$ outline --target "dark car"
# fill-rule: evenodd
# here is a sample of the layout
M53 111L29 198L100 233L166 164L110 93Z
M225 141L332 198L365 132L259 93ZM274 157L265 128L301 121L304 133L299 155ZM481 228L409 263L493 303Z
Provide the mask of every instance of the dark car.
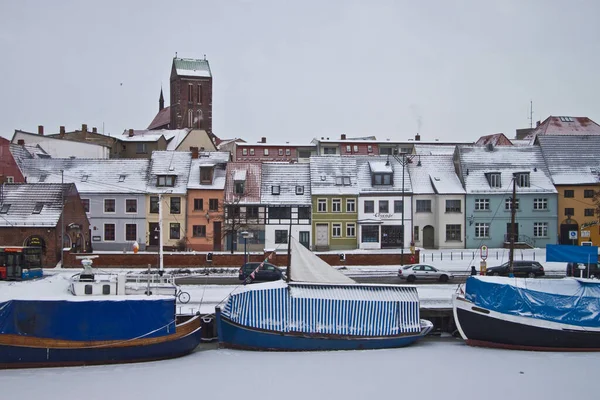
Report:
M274 281L279 280L283 278L283 273L281 269L274 265L269 263L264 263L258 270L255 274L254 279L251 279L252 282L261 281ZM259 262L248 262L242 266L239 270L239 280L246 280L250 276L252 272L256 270L261 263Z
M544 276L545 274L543 266L537 261L522 261L513 261L513 272L514 276L527 277L533 278L535 277ZM486 275L501 276L509 276L509 262L504 263L504 264L487 268Z
M566 275L569 276L588 278L600 278L600 270L597 264L589 264L572 263L568 263L567 266Z

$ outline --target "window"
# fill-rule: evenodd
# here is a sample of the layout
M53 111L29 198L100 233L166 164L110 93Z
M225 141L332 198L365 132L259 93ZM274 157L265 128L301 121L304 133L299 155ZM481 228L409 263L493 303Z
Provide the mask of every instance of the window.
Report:
M350 145L346 145L346 153L351 153L351 147Z
M125 208L127 213L137 213L137 199L126 199L125 202Z
M332 212L341 212L341 199L332 199Z
M244 194L245 184L245 182L243 181L235 181L235 194L239 194L240 195Z
M105 199L104 202L104 213L114 213L115 211L115 199Z
M337 152L335 147L324 147L323 150L325 155L326 155L330 154L335 155Z
M32 213L35 214L40 214L43 208L44 204L40 202L37 202Z
M548 208L548 200L545 198L534 198L533 205L533 209L536 210L547 210Z
M247 156L248 151L246 150L248 149L244 148L242 150L242 154L243 156Z
M269 207L268 209L268 213L269 219L290 219L291 217L291 207Z
M475 237L478 238L488 238L489 236L489 224L487 223L475 223Z
M6 182L9 183L14 183L14 177L12 176L7 176L6 178Z
M461 225L459 224L448 224L450 225L446 225L446 241L460 241L461 239Z
M374 201L372 200L366 200L364 203L364 213L374 213Z
M349 237L355 237L356 235L356 225L353 223L347 223L346 226L346 236Z
M212 179L213 171L212 167L200 167L200 182L203 183L208 184L212 183Z
M390 173L376 173L372 175L372 184L373 186L386 185L391 185L392 183L392 174Z
M82 204L85 212L88 213L90 212L90 199L82 199Z
M175 182L175 176L165 175L163 176L158 176L157 179L157 186L162 187L173 187Z
M431 212L431 200L417 200L416 203L416 212Z
M446 212L449 213L460 213L461 211L461 200L446 200Z
M104 224L104 241L115 241L115 224Z
M206 226L204 225L193 225L192 230L192 236L195 237L206 237Z
M151 196L150 199L150 213L153 213L158 214L159 212L159 197L157 196Z
M286 156L291 156L291 151L290 149L287 149L285 150Z
M312 153L308 150L299 150L298 153L298 157L301 158L310 158L311 154Z
M530 179L529 173L516 173L515 176L516 182L519 187L530 187Z
M339 223L333 223L332 226L332 237L337 238L341 237L341 226L343 226Z
M288 242L288 231L286 230L275 230L275 243L278 244L287 244Z
M361 242L364 243L378 243L379 241L379 226L375 225L366 225L361 228Z
M512 198L506 198L505 201L505 210L511 210L512 208ZM519 210L519 199L515 199L515 210Z
M327 200L325 199L318 199L318 212L327 212Z
M192 102L193 100L193 86L192 84L188 84L188 98L187 96L188 102Z
M147 144L145 143L136 143L136 154L146 154L147 152Z
M250 148L249 150L249 154L250 156L254 156L255 155L255 151L254 148Z
M203 210L203 199L194 199L194 210Z
M209 210L212 211L218 211L218 199L209 199Z
M102 285L102 294L105 295L109 295L110 293L110 285L106 284Z
M574 198L574 190L564 190L564 198Z
M81 182L87 182L89 177L89 175L82 175L81 180Z
M388 213L389 211L389 201L385 200L380 200L379 203L379 213Z
M548 223L544 222L534 222L533 227L533 236L538 238L543 237L548 237Z
M87 295L91 295L93 292L93 288L91 284L86 284L84 288L84 293Z
M413 231L413 237L415 241L418 241L419 239L419 226L414 226Z
M268 156L269 154L269 149L267 148L266 147L263 151L264 156Z
M487 173L486 176L490 187L495 188L500 188L501 186L501 174L499 173Z
M367 147L367 151L368 153L372 153L373 152L372 145L368 145Z
M45 181L48 176L47 174L41 174L38 181L38 182L42 183L40 182L45 182Z
M126 241L136 241L137 239L137 225L135 224L126 224L125 227L125 237Z
M303 195L304 193L304 186L300 185L297 185L295 189L296 195Z
M180 214L181 212L181 198L179 197L171 197L170 200L170 214Z
M586 208L584 211L584 216L588 217L593 217L595 214L595 209L591 208Z
M278 155L281 156L283 156L284 152L283 154L283 149L279 149L278 151Z
M178 223L170 223L170 239L180 239L180 224Z
M392 155L393 153L393 149L391 148L386 147L382 147L381 149L380 147L379 154L382 155Z
M394 200L394 213L403 213L403 200Z
M574 214L574 208L565 208L564 211L565 216L573 216Z
M595 194L595 192L594 190L590 190L586 189L585 191L584 189L584 198L593 198Z
M202 86L200 85L198 85L197 102L198 104L202 104L203 98L203 93Z
M489 210L490 208L490 200L488 199L475 199L475 210L480 211L485 210Z
M344 178L343 176L343 185L346 186L351 185L351 182L350 177L345 176Z
M356 154L358 151L358 145L354 145L353 148L353 150Z
M346 212L351 213L352 213L356 212L356 208L355 206L356 204L354 199L347 199L346 202Z
M12 204L5 204L7 203L3 204L1 208L0 209L0 214L7 214L9 209L10 209L11 205Z
M280 186L278 185L272 185L271 188L271 194L274 195L279 195L280 193Z
M247 206L246 209L246 218L248 219L252 218L253 219L257 219L258 217L258 206Z

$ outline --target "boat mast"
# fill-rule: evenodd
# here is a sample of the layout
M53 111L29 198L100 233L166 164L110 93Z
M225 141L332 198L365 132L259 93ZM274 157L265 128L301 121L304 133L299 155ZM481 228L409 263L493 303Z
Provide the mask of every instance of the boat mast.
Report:
M159 275L162 276L163 274L163 232L162 209L162 193L159 193L158 197L159 209L159 224L158 222L159 228Z
M514 253L515 231L515 225L516 203L516 178L513 174L513 186L511 202L511 229L509 241L509 277L514 277Z
M291 233L292 227L292 208L290 205L290 220L288 234L288 239L287 260L286 282L290 282L290 275L291 255L291 241L292 237Z

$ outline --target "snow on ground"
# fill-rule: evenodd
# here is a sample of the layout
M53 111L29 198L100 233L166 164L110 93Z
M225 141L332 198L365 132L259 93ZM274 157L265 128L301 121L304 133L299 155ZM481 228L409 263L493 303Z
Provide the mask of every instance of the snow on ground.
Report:
M2 371L0 377L3 398L59 400L102 400L107 398L152 400L201 398L206 399L314 400L393 399L408 398L422 400L472 400L594 399L597 395L596 371L600 361L600 353L566 353L532 352L475 348L465 345L462 340L453 338L426 338L414 345L400 349L299 353L271 353L216 349L214 344L204 344L192 354L178 359L155 362L110 366L77 367Z

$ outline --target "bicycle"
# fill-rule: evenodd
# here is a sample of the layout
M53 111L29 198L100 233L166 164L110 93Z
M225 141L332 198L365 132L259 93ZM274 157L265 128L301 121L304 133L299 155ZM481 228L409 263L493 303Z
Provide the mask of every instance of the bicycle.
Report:
M190 301L191 297L189 293L181 290L182 289L178 288L175 296L178 300L179 302L183 304L187 304Z

